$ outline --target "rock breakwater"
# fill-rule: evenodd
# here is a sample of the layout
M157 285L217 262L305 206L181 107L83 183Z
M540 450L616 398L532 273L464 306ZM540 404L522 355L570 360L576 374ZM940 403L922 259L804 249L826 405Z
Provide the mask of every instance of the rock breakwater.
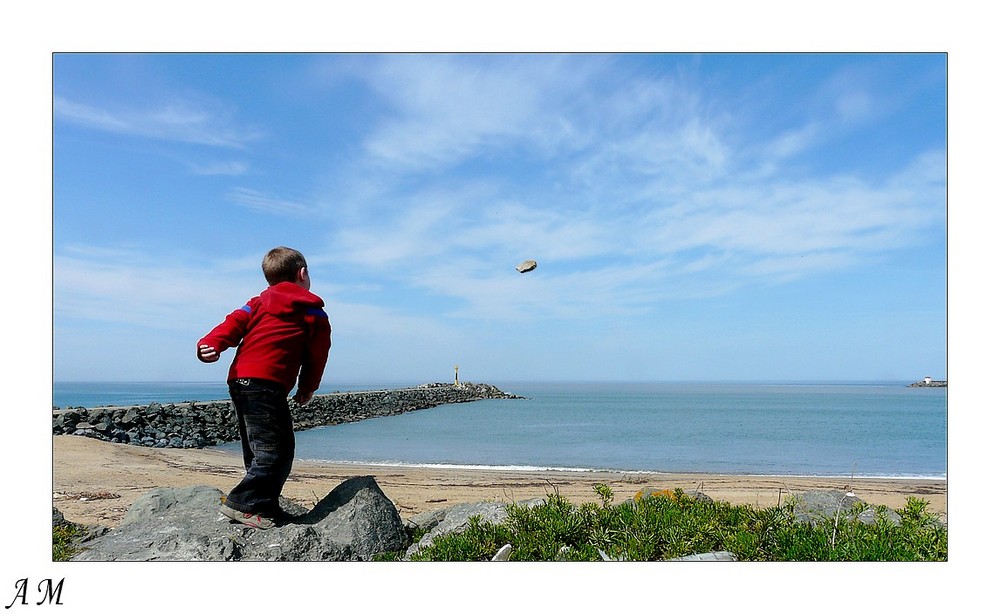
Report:
M144 406L53 409L52 427L54 435L70 434L91 437L107 441L162 448L203 448L239 439L235 411L229 400L203 402L155 403ZM457 384L426 384L411 388L337 393L318 395L303 407L290 400L293 423L296 431L323 426L352 422L378 417L395 415L445 404L470 402L487 399L522 399L488 384L464 382Z
M943 388L947 387L947 380L935 380L925 379L925 380L912 383L907 386L910 387L922 387Z

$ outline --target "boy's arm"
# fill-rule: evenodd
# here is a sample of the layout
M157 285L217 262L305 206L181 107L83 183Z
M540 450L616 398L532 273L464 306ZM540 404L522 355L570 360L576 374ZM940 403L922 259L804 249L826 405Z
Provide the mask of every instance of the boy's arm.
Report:
M241 308L234 311L227 316L224 321L211 330L208 334L198 341L198 350L197 355L200 361L210 363L218 360L221 353L227 349L238 345L244 336L251 317L252 309L251 301Z
M307 404L319 386L326 365L331 344L331 338L332 330L328 318L324 312L321 316L316 316L313 327L313 331L298 379L298 389L293 399L301 405Z

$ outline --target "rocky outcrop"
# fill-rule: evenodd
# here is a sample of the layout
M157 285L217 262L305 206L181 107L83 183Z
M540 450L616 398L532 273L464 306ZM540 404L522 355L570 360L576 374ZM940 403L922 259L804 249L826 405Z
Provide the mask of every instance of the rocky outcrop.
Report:
M201 448L239 439L234 409L229 400L202 402L193 401L174 404L152 403L146 406L53 409L53 435L69 434L85 436L113 442L162 448ZM395 415L445 404L469 402L487 399L516 399L520 397L506 393L492 385L476 383L428 384L412 388L317 395L305 407L289 401L295 430L359 421L370 418Z
M78 545L83 550L70 559L76 561L370 561L382 553L402 552L409 543L409 538L395 507L369 475L346 480L309 510L283 499L281 503L287 518L278 526L263 531L232 522L218 511L223 492L211 487L200 486L178 489L156 489L137 499L117 528L93 535Z
M865 524L874 524L877 514L876 509L850 492L834 490L813 490L794 495L792 500L794 517L799 522L816 524L826 519L837 519L845 521L849 518L854 518ZM886 510L885 514L887 519L894 524L899 524L900 518L896 511Z

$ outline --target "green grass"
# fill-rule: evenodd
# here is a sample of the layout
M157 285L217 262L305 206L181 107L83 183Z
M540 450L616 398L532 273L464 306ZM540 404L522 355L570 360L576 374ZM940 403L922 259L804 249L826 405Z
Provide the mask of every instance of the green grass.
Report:
M52 537L52 561L66 561L79 551L74 545L74 541L77 536L79 531L76 525L69 524L69 525L54 526Z
M856 518L863 508L859 505L835 518L812 523L796 522L793 499L780 506L764 508L696 500L680 491L662 491L614 506L610 490L604 484L594 487L601 503L586 503L576 507L557 494L549 495L545 504L531 508L510 506L507 521L496 526L472 517L467 531L439 536L411 559L423 561L489 561L505 543L513 546L510 561L602 561L601 552L614 560L659 561L692 554L723 550L731 552L741 561L947 561L947 531L926 508L928 502L910 497L905 507L896 511L901 519L898 525L889 520L886 507L876 508L876 522L866 525Z

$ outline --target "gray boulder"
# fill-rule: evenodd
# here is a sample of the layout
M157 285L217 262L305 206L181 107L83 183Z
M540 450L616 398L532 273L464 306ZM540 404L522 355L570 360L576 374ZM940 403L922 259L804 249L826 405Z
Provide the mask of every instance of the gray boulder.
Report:
M664 497L672 499L676 498L674 491L669 489L660 489L646 486L632 498L638 500L647 498ZM712 498L699 490L689 493L684 493L689 497L697 501L709 503L713 502Z
M837 490L814 490L794 495L793 502L793 511L797 522L820 523L824 518L846 520L853 517L866 524L874 524L876 517L876 512L873 507L851 493ZM899 524L900 518L896 512L888 510L885 515L893 524ZM861 503L860 512L856 516L852 510L857 503Z
M417 542L407 549L405 558L409 558L422 548L429 546L437 536L449 533L456 533L461 532L468 528L470 519L474 516L478 516L483 522L496 525L501 524L508 518L508 504L496 502L480 502L476 503L461 503L450 507L423 513L415 516L410 519L411 526L416 526L429 531ZM536 498L519 502L515 505L527 507L534 507L546 503L544 498Z
M74 524L66 520L62 512L57 509L58 508L52 507L52 522L53 528L64 527L68 527Z
M382 552L401 552L409 542L395 505L384 495L372 476L361 476L343 482L309 510L283 499L282 507L287 517L277 526L266 531L231 522L218 511L224 493L212 487L200 486L178 489L155 489L135 502L118 527L83 544L85 550L72 558L76 561L369 561Z

